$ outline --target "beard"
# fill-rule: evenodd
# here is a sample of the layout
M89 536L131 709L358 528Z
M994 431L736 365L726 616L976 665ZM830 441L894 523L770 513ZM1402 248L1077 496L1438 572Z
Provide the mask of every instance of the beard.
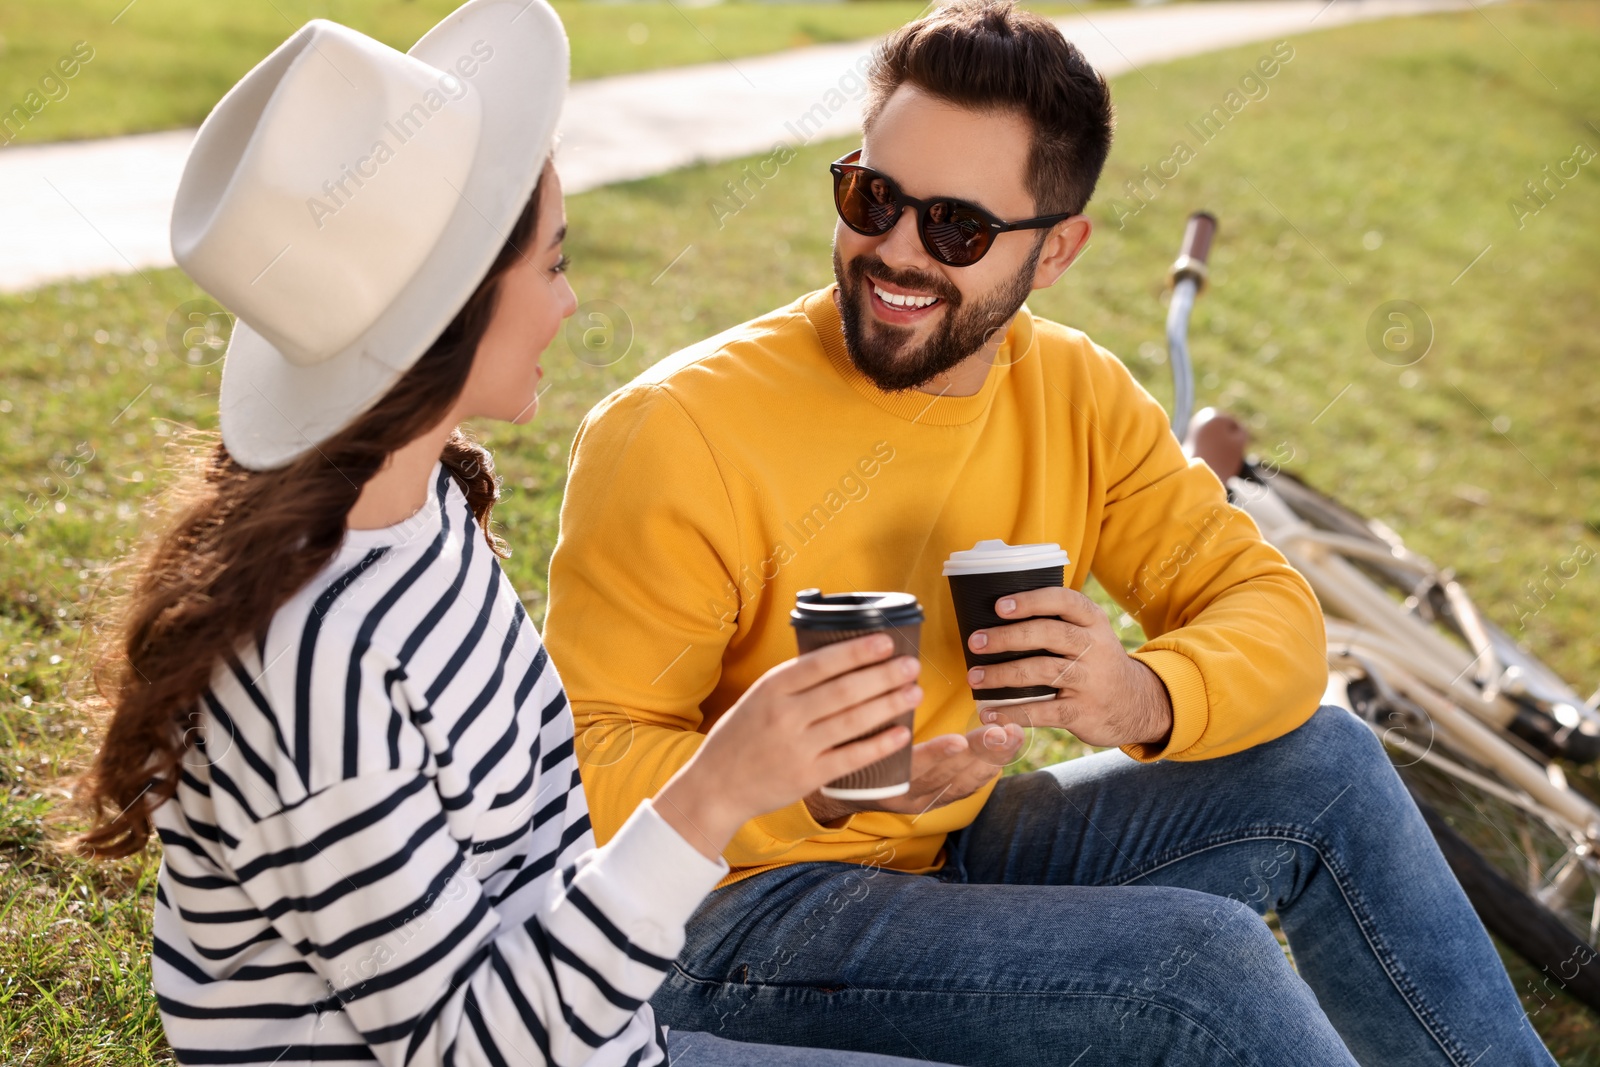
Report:
M835 245L832 265L841 295L840 314L847 351L854 365L882 390L891 392L915 389L955 367L985 345L995 333L1004 329L1032 291L1031 279L1044 241L1038 240L1024 265L1013 276L967 307L960 291L941 275L908 270L892 270L875 254L863 254L844 264ZM913 328L874 321L864 306L870 298L868 273L884 281L938 297L945 310L933 336L919 346L912 346Z

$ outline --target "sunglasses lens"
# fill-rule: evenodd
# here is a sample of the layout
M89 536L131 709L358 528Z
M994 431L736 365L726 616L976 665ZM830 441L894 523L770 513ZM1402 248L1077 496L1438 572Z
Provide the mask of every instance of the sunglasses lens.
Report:
M887 232L893 227L900 213L898 203L890 186L884 178L860 170L846 169L836 178L836 205L841 218L854 229L866 235L879 235Z
M992 240L992 233L985 219L973 209L958 202L936 201L928 205L923 216L923 235L940 260L948 265L959 266L972 265L985 254Z

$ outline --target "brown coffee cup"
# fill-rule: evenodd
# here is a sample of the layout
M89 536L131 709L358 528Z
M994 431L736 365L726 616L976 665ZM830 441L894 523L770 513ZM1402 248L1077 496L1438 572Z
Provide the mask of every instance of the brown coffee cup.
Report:
M894 656L919 656L920 628L924 615L916 596L907 593L875 592L824 594L818 589L800 590L790 618L801 654L833 643L880 632L888 633L894 642ZM873 800L902 795L910 789L911 743L909 735L905 746L886 757L822 787L820 791L826 797L849 800ZM915 709L910 709L880 727L851 740L861 740L898 724L913 729Z
M1002 596L1040 588L1063 585L1068 556L1056 543L1009 546L1002 540L984 540L969 550L953 552L943 567L949 582L967 668L1016 660L1040 654L1041 649L979 654L971 650L968 641L975 631L1022 620L1000 618L993 608ZM977 709L1053 699L1059 694L1054 686L1030 686L973 689Z

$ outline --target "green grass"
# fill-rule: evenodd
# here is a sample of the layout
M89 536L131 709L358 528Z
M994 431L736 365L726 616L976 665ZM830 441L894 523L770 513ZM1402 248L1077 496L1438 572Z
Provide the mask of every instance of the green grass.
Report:
M1586 566L1523 623L1525 585L1568 557L1577 543L1600 548L1600 387L1591 374L1600 324L1600 191L1591 165L1518 230L1506 202L1580 140L1599 149L1600 8L1555 2L1447 16L1342 29L1297 40L1295 58L1120 231L1110 201L1141 168L1168 158L1189 121L1220 101L1267 45L1183 61L1117 80L1120 137L1093 213L1099 228L1086 258L1033 309L1090 331L1165 401L1160 282L1188 210L1207 206L1222 219L1212 283L1195 318L1201 399L1242 413L1266 454L1295 455L1289 466L1402 531L1416 548L1455 567L1488 612L1577 683L1600 683L1600 579ZM69 771L89 752L71 686L81 676L80 629L112 562L140 532L138 509L164 481L163 447L178 426L214 426L217 367L191 365L169 341L169 316L200 293L176 271L69 284L0 299L0 514L16 531L0 556L0 1062L31 1065L165 1063L146 983L149 881L155 854L104 871L52 857L42 834ZM548 393L532 427L485 429L506 480L501 520L515 551L507 571L539 621L567 451L577 419L602 395L666 353L826 283L832 219L823 169L841 144L808 146L719 230L710 204L740 164L705 167L572 198L574 282L585 301L611 301L631 323L631 349L604 368L558 342L546 357ZM1422 361L1402 369L1373 357L1364 337L1372 310L1390 299L1410 299L1428 310L1437 338ZM1561 1000L1532 1017L1563 1064L1600 1065L1600 1023ZM1026 762L1031 767L1080 751L1069 737L1040 735ZM1535 977L1514 959L1508 963L1519 991Z
M11 112L79 41L87 42L93 57L65 84L66 94L52 101L41 92L30 105L39 111L24 127L0 131L0 144L15 134L17 143L94 137L197 125L227 88L307 20L317 16L342 22L404 51L461 0L133 0L12 0L0 28L0 115ZM579 79L689 64L715 62L813 44L875 37L917 16L925 7L916 0L865 0L848 4L732 3L702 9L666 2L601 3L555 0L572 42L572 77ZM1072 3L1027 5L1052 14L1072 13ZM1076 7L1087 11L1116 4L1086 0Z

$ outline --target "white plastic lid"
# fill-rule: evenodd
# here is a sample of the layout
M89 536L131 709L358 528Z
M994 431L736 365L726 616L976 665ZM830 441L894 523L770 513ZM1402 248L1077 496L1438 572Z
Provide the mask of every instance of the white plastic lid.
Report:
M972 549L953 552L944 564L943 571L944 576L1031 570L1058 566L1065 567L1070 563L1068 555L1057 543L1013 545L998 539L978 541Z

